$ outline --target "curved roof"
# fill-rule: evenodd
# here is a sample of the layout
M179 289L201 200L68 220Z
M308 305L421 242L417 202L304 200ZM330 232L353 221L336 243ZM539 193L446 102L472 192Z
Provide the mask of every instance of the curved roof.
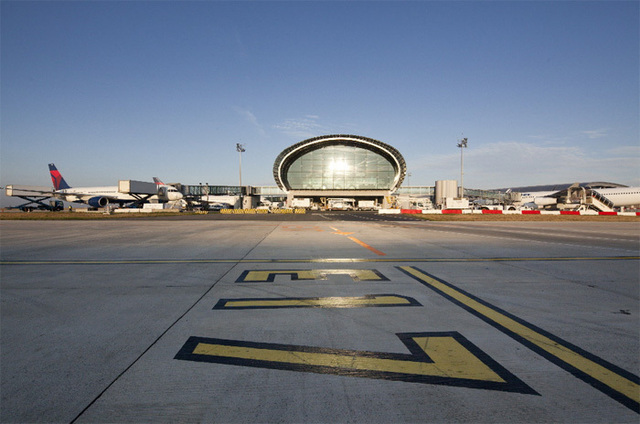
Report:
M394 190L400 186L406 174L406 164L404 159L398 150L391 146L375 139L354 135L326 135L311 138L295 144L282 151L274 162L273 171L274 178L279 187L284 191L288 191L291 187L286 187L285 183L286 179L284 174L292 163L301 156L309 152L331 145L343 145L359 147L372 151L386 158L392 165L395 171L395 177L392 186L389 190Z

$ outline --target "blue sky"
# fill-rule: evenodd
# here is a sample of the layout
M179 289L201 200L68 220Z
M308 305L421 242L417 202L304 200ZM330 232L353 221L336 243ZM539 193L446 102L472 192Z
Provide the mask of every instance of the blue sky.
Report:
M639 2L635 1L317 2L191 2L153 1L39 2L1 1L0 184L50 185L46 163L54 162L71 185L115 185L120 178L150 181L154 175L170 183L235 185L238 181L238 155L234 144L243 142L243 184L275 185L272 175L273 160L286 147L310 137L335 133L367 136L394 145L406 158L411 185L433 185L435 180L460 178L460 150L455 145L464 135L469 141L465 154L465 187L480 188L601 180L640 186L639 97Z

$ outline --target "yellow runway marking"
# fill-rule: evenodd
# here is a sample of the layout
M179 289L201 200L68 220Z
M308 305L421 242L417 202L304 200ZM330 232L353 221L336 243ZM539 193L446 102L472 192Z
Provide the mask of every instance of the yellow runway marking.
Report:
M271 282L275 281L275 277L279 275L290 275L292 280L326 280L329 275L348 275L355 281L388 281L386 277L376 270L364 269L310 269L306 270L250 270L244 271L236 281L237 283L248 282Z
M263 309L286 308L346 308L369 307L408 306L422 306L414 299L409 297L397 295L368 295L360 297L326 297L304 298L271 298L249 299L222 299L217 303L213 309Z
M495 307L445 282L435 278L416 268L403 266L398 268L414 278L510 336L584 381L589 383L614 399L637 412L640 412L640 379L636 376L587 352L565 341Z
M298 371L415 382L481 388L531 394L538 394L512 374L490 358L458 333L401 333L397 335L408 348L411 354L394 354L377 352L357 351L265 343L247 342L232 340L191 337L177 354L176 359Z
M293 364L324 366L356 370L379 371L443 377L453 377L500 382L505 382L501 378L453 340L449 338L415 338L416 342L423 347L434 363L415 362L347 355L281 350L238 347L203 343L199 343L193 351L194 354L237 358Z

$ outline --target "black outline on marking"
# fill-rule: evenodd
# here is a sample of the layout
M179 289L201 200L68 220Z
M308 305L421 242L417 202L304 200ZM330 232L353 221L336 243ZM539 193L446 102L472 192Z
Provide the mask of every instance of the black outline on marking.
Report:
M416 276L411 274L400 267L396 266L402 272L476 316L495 328L512 338L566 371L637 413L640 413L640 404L626 396L548 352L500 324L461 302L453 298ZM493 305L427 272L416 267L406 267L416 270L453 289L491 309L546 337L586 358L635 383L640 385L640 377L631 373L560 338Z
M234 310L257 309L316 308L353 308L376 307L396 307L423 306L418 301L411 297L394 294L369 294L369 295L345 297L343 296L334 296L338 298L359 300L366 299L374 299L378 297L389 296L394 296L408 301L410 303L394 304L371 304L349 305L340 306L322 305L285 305L263 306L244 306L240 307L226 306L227 302L234 301L243 301L247 302L254 301L272 301L283 300L281 301L294 300L310 301L331 298L329 297L301 297L279 298L236 298L220 299L216 305L211 309L220 310Z
M457 332L426 332L422 333L397 333L396 335L409 350L411 354L400 354L337 349L269 343L248 342L235 340L198 337L193 336L189 338L173 359L181 360L263 368L367 378L464 387L536 395L540 395L525 383ZM434 363L426 353L413 339L415 337L450 337L454 339L504 380L504 383L447 377L416 375L391 372L367 370L358 370L319 365L286 363L274 361L238 358L212 355L194 354L193 352L199 343L213 344L274 350L332 354L415 362Z
M306 280L309 281L323 281L328 279L328 275L333 275L330 273L318 276L318 278L300 278L298 273L302 272L313 271L321 273L323 271L342 271L337 268L326 269L326 270L314 268L315 269L283 270L244 270L235 282L238 283L263 283L274 282L276 276L283 275L289 275L292 281ZM376 269L344 269L345 273L332 273L337 275L349 275L355 282L364 281L389 281L389 279ZM265 280L246 280L247 275L251 272L269 272L268 278ZM361 279L350 271L370 271L377 275L380 278L370 279Z

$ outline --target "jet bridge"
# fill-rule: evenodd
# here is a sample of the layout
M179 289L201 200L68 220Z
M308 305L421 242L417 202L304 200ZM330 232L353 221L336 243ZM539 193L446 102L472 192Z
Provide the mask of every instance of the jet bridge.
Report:
M131 204L137 206L147 201L151 197L158 194L158 186L154 183L132 180L119 180L118 185L118 192L129 195L137 199Z
M118 191L121 193L128 194L134 196L147 196L156 195L158 191L157 185L154 183L132 180L119 180L118 187Z
M5 188L5 194L8 196L16 197L31 196L35 197L34 193L38 193L38 197L44 196L40 193L45 193L50 192L52 196L45 196L45 198L54 197L53 189L48 186L38 186L16 185L7 185Z
M26 211L38 209L47 210L57 210L61 209L61 202L57 201L43 202L46 200L55 197L52 188L47 186L8 185L5 188L5 195L12 197L18 197L28 202L14 207Z

